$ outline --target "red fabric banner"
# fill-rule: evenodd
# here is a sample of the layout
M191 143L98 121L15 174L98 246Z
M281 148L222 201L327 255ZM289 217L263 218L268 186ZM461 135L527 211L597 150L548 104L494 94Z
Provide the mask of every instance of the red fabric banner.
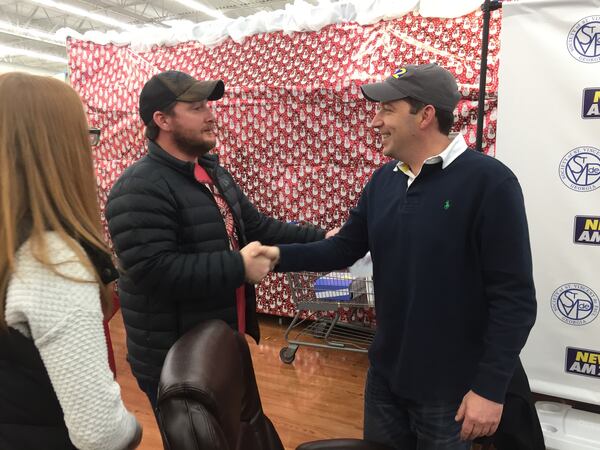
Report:
M371 173L384 162L378 137L368 126L376 107L362 98L359 85L386 77L402 65L435 62L449 69L458 79L463 97L458 106L455 131L461 131L470 145L475 143L482 16L477 12L457 19L424 18L414 13L397 19L366 26L350 23L325 27L320 32L274 33L254 35L237 44L230 39L212 49L195 42L155 47L150 52L136 53L130 46L104 45L70 39L68 46L71 83L82 97L92 126L101 128L101 142L94 150L102 208L111 186L125 168L145 153L143 125L137 111L139 93L144 83L155 73L172 69L184 71L200 79L224 79L227 92L222 100L214 103L218 124L219 143L217 149L221 162L233 175L251 200L264 213L285 221L307 221L328 229L342 224ZM500 21L500 10L492 14L490 33L488 83L483 151L494 155L496 119L496 101ZM294 312L286 282L281 275L271 275L258 286L258 311L288 316ZM358 319L369 321L371 315L360 312Z

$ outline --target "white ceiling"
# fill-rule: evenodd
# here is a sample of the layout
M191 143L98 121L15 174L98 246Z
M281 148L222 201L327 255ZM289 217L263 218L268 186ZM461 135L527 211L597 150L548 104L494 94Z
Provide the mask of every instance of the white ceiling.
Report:
M26 50L53 56L66 60L66 50L63 44L48 42L51 36L27 36L30 32L40 31L52 35L61 28L68 27L82 33L90 30L105 31L112 29L123 30L92 18L79 16L73 13L68 13L57 8L56 3L73 6L90 13L98 14L126 24L137 26L145 24L163 25L166 20L189 20L193 22L200 22L213 19L210 15L198 11L175 0L0 0L0 70L20 70L37 71L41 73L56 73L65 72L67 67L64 61L49 61L35 55L16 55L13 49ZM267 11L280 9L293 0L196 0L200 3L230 18L247 16L263 10ZM317 4L317 0L309 0L309 3Z

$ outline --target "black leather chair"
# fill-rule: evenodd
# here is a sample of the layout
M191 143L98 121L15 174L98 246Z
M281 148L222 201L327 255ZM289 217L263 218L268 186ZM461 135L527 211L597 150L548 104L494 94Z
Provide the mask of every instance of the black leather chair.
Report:
M169 352L162 371L157 400L157 416L165 450L284 450L283 445L271 421L263 412L255 377L250 351L246 340L221 321L212 320L202 323L181 337ZM335 449L358 450L391 450L388 446L355 439L334 439L306 443L299 446L296 450L326 450Z

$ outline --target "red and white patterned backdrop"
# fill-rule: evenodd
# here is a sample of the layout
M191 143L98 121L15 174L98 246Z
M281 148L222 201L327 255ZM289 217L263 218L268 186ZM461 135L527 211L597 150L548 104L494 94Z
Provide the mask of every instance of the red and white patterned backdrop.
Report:
M112 185L124 169L145 153L143 126L138 114L139 93L144 83L155 73L172 69L184 71L200 79L223 79L226 85L225 97L214 105L219 131L218 152L222 162L260 211L284 221L307 221L329 229L342 224L371 173L384 162L378 137L368 126L376 107L361 97L359 85L386 77L401 65L436 62L452 71L459 81L463 97L458 106L456 130L462 131L468 143L474 145L475 140L482 19L480 11L455 19L425 18L413 13L397 19L364 26L353 24L330 25L318 32L274 33L254 35L237 44L231 38L216 47L207 48L196 42L186 42L171 47L157 46L148 52L136 53L129 46L105 45L72 39L67 43L72 86L80 93L89 114L90 125L101 128L101 143L94 150L102 209ZM500 15L498 11L493 13L490 32L488 86L483 150L494 155ZM279 275L271 275L258 286L258 311L288 316L294 312L285 280ZM359 319L369 320L371 315L359 313Z

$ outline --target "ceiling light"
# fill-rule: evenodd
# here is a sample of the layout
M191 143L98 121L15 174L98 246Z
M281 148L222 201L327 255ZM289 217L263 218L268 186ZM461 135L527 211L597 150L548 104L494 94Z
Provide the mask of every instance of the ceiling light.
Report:
M228 19L225 15L218 11L214 9L208 7L196 1L192 0L174 0L177 2L194 10L199 11L214 18L219 19Z
M23 56L59 63L66 64L69 62L66 58L50 54L33 51L31 50L0 45L0 57L7 56Z
M52 0L30 0L34 3L63 11L74 15L91 19L91 20L115 27L130 31L136 28L135 26L111 18L100 14L93 13L77 7Z
M65 43L59 39L53 34L38 29L21 27L17 26L5 21L0 21L0 32L37 41L58 45L65 47Z

